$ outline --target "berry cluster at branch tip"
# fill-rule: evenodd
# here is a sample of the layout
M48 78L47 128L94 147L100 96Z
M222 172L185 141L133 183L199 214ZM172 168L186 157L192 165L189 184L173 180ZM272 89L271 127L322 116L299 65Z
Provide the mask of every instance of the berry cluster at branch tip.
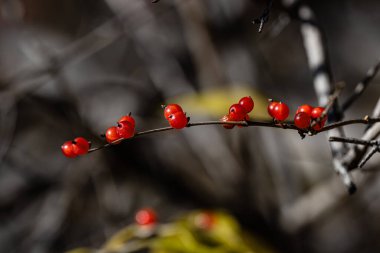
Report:
M187 126L189 119L183 111L183 109L177 104L168 104L170 105L163 106L164 110L164 116L168 121L171 127L175 128L176 129L181 129Z
M249 120L249 115L247 114L252 111L254 107L254 103L253 99L249 96L240 99L239 102L230 106L228 114L224 115L220 120L223 122L234 121L245 121ZM227 129L231 129L235 126L231 124L223 124L223 127ZM243 126L239 126L237 127L241 127Z
M104 135L108 143L112 144L116 144L120 143L123 139L127 139L133 137L135 133L135 121L133 117L129 114L120 118L117 123L117 126L113 126L107 129ZM66 141L61 147L62 152L66 157L71 158L77 157L79 155L83 155L88 153L90 148L90 142L85 139L86 138L81 137L77 137L72 141Z
M141 209L136 213L135 218L136 223L141 226L149 226L154 225L157 221L157 216L155 212L152 208L145 208Z

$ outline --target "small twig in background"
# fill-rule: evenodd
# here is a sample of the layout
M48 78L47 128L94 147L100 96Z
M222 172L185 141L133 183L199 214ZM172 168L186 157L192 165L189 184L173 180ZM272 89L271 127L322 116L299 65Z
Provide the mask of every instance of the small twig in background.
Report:
M380 59L375 65L368 70L366 76L359 82L355 88L354 93L343 103L342 107L342 111L344 111L348 109L360 96L365 90L376 75L380 68Z
M324 105L324 110L320 116L320 117L316 119L311 123L311 127L313 127L321 121L327 115L329 111L337 100L342 91L345 86L346 85L342 82L341 82L336 85L336 86L333 93L329 96L329 99L326 105L325 107Z
M270 13L270 10L272 6L273 2L273 0L268 0L265 8L259 18L254 19L252 22L254 24L259 24L258 32L261 33L264 25L264 23L268 22Z

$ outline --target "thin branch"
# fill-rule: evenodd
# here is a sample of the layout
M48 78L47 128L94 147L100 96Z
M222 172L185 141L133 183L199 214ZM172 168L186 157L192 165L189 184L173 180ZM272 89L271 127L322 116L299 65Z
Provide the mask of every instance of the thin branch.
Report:
M359 145L369 146L373 146L373 147L361 161L359 162L358 167L361 168L365 165L365 164L375 153L380 151L380 142L377 140L365 140L353 138L352 138L331 137L329 139L330 142L341 142L354 144Z
M380 68L380 59L373 67L368 70L366 76L359 82L355 88L354 93L343 103L342 108L343 111L347 110L361 95L365 90L376 75Z
M357 168L360 161L363 157L364 156L368 146L353 146L355 147L351 147L344 157L341 158L342 162L349 171L353 170ZM373 140L377 138L379 136L380 132L380 123L373 123L369 122L368 127L362 137L359 139L366 140ZM375 107L371 116L372 119L380 117L380 100L379 98L378 102Z
M252 126L261 127L265 127L294 130L303 135L313 136L323 132L343 126L347 125L360 124L368 124L378 122L380 122L380 118L370 118L367 116L362 119L351 120L338 122L328 125L317 131L310 129L301 129L297 128L294 124L287 122L286 123L282 122L278 123L271 121L231 121L227 122L219 121L209 121L189 123L187 127L203 126L208 125L238 125L248 127L254 127ZM165 127L138 132L131 138L127 138L130 139L145 135L172 130L176 130L172 127ZM93 148L89 150L89 153L105 148L118 143L127 139L121 138L109 143L105 144L105 145Z
M360 145L371 146L376 146L380 145L379 141L375 140L369 140L371 141L354 138L350 138L336 137L333 136L329 138L330 143L331 142L342 142L354 144Z
M358 166L360 167L358 168L362 168L371 157L376 153L380 151L380 150L379 146L376 146L372 148L367 154L360 162Z

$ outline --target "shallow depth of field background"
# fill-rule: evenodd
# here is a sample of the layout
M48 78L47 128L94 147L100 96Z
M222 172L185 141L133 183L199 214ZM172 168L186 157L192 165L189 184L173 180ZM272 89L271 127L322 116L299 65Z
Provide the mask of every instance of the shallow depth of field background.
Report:
M353 174L360 190L353 196L348 196L343 185L332 169L330 152L326 136L322 134L302 140L296 132L277 129L255 127L229 130L216 126L199 127L144 136L76 159L67 159L61 154L60 145L66 140L82 135L92 141L95 147L105 142L99 135L122 115L132 112L137 122L137 131L167 126L159 105L175 101L182 104L192 121L215 120L227 113L229 105L245 95L252 95L257 105L250 117L262 119L265 115L266 99L270 97L286 102L294 113L298 105L304 103L317 104L297 21L291 20L278 1L274 2L269 22L260 35L251 21L259 16L265 5L264 0L162 0L156 4L143 0L1 0L0 8L0 252L60 252L81 246L98 247L115 232L133 222L135 210L147 206L155 208L163 222L194 209L224 209L237 218L243 228L273 247L278 252L366 252L371 253L380 250L380 183L379 160L376 155L366 166L366 171ZM341 97L347 97L355 85L380 56L380 2L375 0L325 1L309 1L325 31L334 79L348 84ZM379 96L380 77L377 77L365 93L346 114L347 118L360 118L370 113ZM347 136L360 137L364 126L347 127Z

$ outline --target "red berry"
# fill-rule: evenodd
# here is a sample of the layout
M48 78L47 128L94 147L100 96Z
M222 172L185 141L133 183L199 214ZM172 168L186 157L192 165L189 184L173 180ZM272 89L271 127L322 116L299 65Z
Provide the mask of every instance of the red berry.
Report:
M311 115L312 119L316 120L317 119L321 117L325 109L324 107L316 107L312 110ZM313 129L318 131L319 130L324 126L327 120L327 116L324 116L319 122L313 126Z
M82 137L78 137L74 139L73 144L73 150L74 154L78 155L82 155L87 154L90 147L89 141Z
M307 113L310 117L313 109L315 109L311 106L307 104L305 104L300 106L299 106L296 112L296 114L300 113L301 112Z
M244 120L247 113L245 109L242 105L238 104L233 104L229 109L229 115L231 120L234 121L240 121Z
M177 112L175 113L170 115L168 120L170 125L174 128L177 129L181 129L187 126L188 122L188 120L185 114L186 113L181 112Z
M311 117L305 112L300 112L295 115L294 122L295 126L301 129L305 129L309 127L311 122Z
M284 103L280 102L276 104L273 111L273 116L276 120L281 121L283 121L288 117L289 113L289 109L287 105Z
M215 224L215 216L213 213L204 211L206 212L202 212L194 216L194 224L197 228L205 230L209 230L212 229Z
M73 158L77 156L78 155L74 153L73 146L74 145L72 141L66 141L61 147L61 149L63 153L66 157Z
M183 112L182 107L177 104L170 104L166 106L165 105L164 111L164 115L167 120L169 120L169 116L178 112Z
M114 126L109 128L106 131L105 136L108 143L117 144L121 142L121 141L114 143L113 142L121 138L118 133L117 127Z
M122 117L118 120L118 124L120 122L126 121L132 124L132 127L135 128L135 119L131 116L129 115L127 115Z
M135 219L138 225L152 225L157 222L156 221L157 219L156 214L153 209L149 208L145 208L140 210L136 213Z
M126 139L134 136L134 131L135 133L134 126L128 121L120 121L122 122L118 122L117 131L118 136Z
M323 128L327 120L327 117L324 117L320 122L316 123L313 127L313 129L317 131Z
M324 108L322 107L315 107L311 112L311 117L314 119L316 119L320 117L324 111Z
M279 103L277 102L273 101L275 102L270 102L267 108L267 110L269 114L273 119L274 117L274 110L275 106Z
M224 122L226 122L231 121L230 116L228 115L224 115L220 120ZM231 129L236 125L230 124L223 124L222 126L226 129Z
M245 109L246 113L248 113L252 111L254 107L254 102L251 97L244 97L239 100L239 104Z

